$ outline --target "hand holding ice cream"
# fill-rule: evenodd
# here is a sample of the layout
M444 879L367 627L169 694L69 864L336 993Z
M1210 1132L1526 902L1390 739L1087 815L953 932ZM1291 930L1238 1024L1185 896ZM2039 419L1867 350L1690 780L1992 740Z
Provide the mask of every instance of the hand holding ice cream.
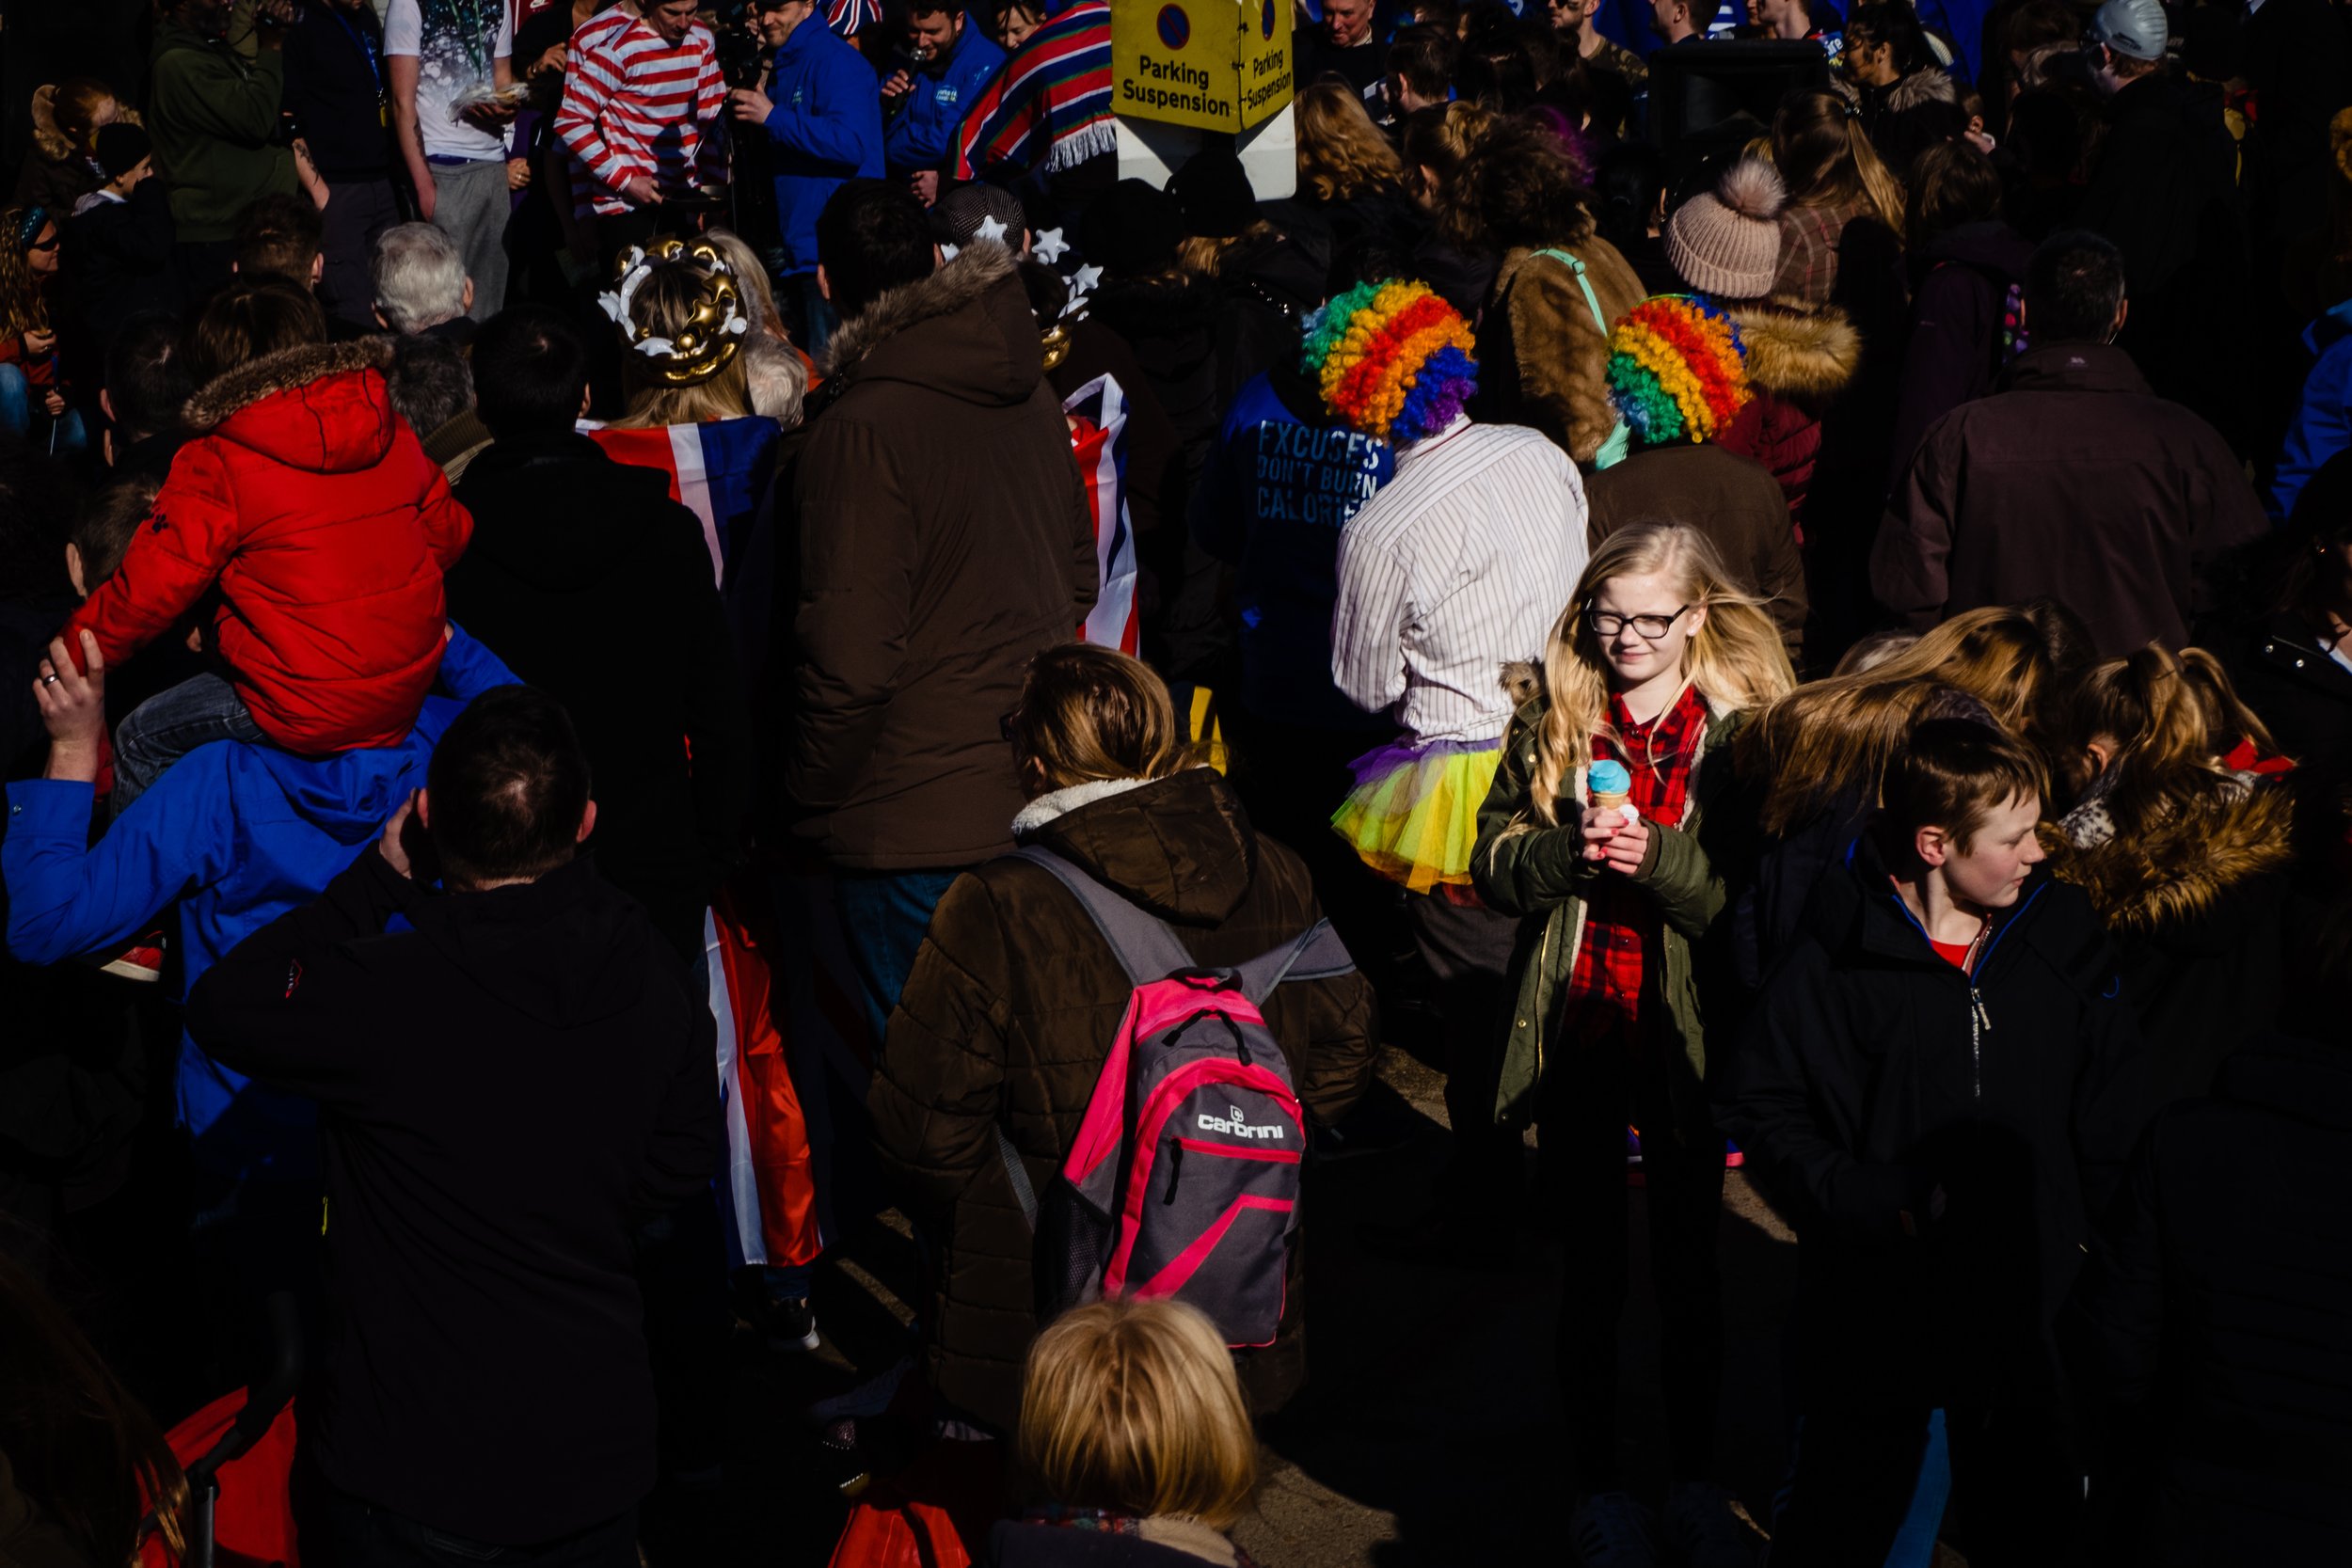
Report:
M1639 815L1629 804L1631 779L1625 766L1615 761L1605 759L1594 762L1587 770L1588 807L1583 817L1586 860L1612 864L1629 873L1637 869L1647 851L1647 830Z

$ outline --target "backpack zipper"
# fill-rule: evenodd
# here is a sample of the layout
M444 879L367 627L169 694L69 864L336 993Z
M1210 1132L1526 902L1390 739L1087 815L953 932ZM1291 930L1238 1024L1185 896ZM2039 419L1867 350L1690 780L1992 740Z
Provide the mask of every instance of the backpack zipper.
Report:
M1168 1177L1163 1199L1164 1206L1172 1205L1176 1199L1182 1159L1184 1150L1183 1142L1180 1138L1170 1146L1168 1157Z

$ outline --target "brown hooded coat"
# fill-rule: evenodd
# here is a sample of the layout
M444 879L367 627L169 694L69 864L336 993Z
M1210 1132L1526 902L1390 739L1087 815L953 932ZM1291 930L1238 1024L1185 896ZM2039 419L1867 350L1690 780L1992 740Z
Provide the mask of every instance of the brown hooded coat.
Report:
M1025 861L1000 858L959 878L938 906L892 1022L868 1095L877 1149L899 1196L930 1223L940 1246L928 1363L934 1387L950 1402L1007 1433L1018 1419L1025 1356L1038 1330L1030 1230L1000 1155L1000 1130L1021 1155L1034 1193L1047 1192L1072 1145L1133 988L1089 914L1050 872ZM1255 834L1229 785L1213 769L1194 768L1142 784L1119 780L1057 793L1070 809L1021 836L1056 852L1169 925L1203 966L1237 965L1303 933L1321 916L1305 865L1292 850ZM1281 987L1263 1006L1311 1125L1328 1126L1351 1106L1371 1079L1375 1037L1373 991L1360 974ZM1294 1246L1282 1324L1275 1345L1242 1355L1244 1386L1259 1412L1278 1407L1304 1379L1300 1250Z
M793 458L788 481L797 525L797 581L776 613L792 615L793 654L782 768L799 838L838 870L897 871L970 866L1010 846L1006 827L1022 803L998 717L1013 709L1029 658L1073 639L1098 590L1092 523L1059 402L1044 377L1038 328L1008 251L979 245L921 281L888 292L838 331L830 347L826 384Z

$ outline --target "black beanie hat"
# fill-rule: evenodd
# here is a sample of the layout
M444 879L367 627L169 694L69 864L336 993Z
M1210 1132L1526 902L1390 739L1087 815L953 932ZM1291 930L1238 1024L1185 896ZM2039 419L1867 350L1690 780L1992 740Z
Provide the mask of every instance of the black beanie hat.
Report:
M1080 224L1080 248L1086 256L1100 262L1110 276L1118 279L1149 277L1173 266L1185 233L1181 211L1175 198L1139 179L1120 180L1088 207Z
M119 178L151 153L151 143L149 135L141 127L117 120L100 129L94 140L96 159L109 182Z
M1229 239L1243 233L1257 218L1255 195L1240 160L1230 146L1209 146L1190 159L1172 177L1168 184L1181 210L1187 235Z

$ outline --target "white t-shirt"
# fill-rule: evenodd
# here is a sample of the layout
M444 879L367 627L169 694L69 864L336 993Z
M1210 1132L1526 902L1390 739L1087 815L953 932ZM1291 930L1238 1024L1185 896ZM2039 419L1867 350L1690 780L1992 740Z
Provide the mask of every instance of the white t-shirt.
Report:
M452 112L477 88L486 90L494 85L493 62L512 55L512 29L505 0L390 0L385 18L385 55L412 56L419 60L417 104L421 138L426 156L453 156L475 160L503 158L506 150L501 136L482 132Z

